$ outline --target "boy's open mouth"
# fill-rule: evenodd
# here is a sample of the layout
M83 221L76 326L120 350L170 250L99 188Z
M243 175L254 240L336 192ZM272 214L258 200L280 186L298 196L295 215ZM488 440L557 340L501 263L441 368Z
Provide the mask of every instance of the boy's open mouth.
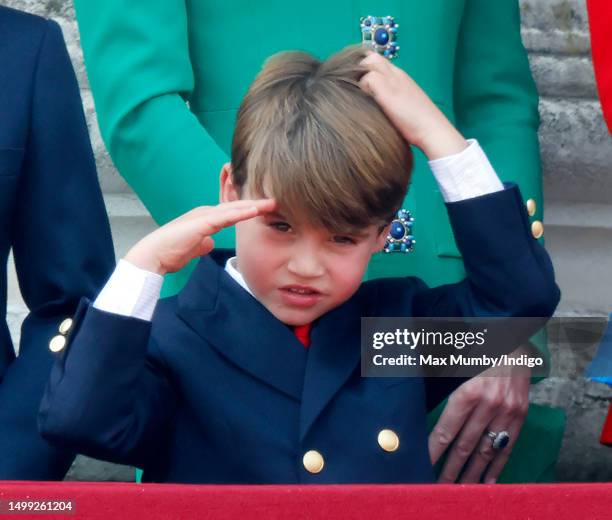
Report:
M312 306L319 302L324 295L312 287L295 285L290 285L280 288L281 299L286 306L307 308Z
M305 295L309 295L320 294L320 292L313 288L308 286L294 285L288 285L280 289L291 293Z

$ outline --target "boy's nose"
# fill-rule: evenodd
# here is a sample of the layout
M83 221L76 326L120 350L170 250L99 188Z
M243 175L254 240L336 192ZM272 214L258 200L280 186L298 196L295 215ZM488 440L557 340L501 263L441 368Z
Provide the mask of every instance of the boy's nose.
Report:
M317 254L310 249L301 248L294 253L291 257L287 267L292 274L299 278L314 278L322 276L325 272L324 267Z

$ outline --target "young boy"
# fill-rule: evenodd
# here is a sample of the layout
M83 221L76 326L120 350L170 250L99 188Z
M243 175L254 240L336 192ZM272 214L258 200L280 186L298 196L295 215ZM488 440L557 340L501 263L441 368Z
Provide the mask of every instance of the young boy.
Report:
M250 88L238 113L231 162L220 171L220 206L196 208L144 238L126 256L92 306L87 300L78 309L67 343L53 371L38 420L42 432L49 439L95 457L141 466L148 481L241 483L426 482L434 478L427 447L426 412L462 381L410 378L389 380L359 377L361 316L550 316L560 298L548 256L531 236L519 189L502 186L476 142L468 143L406 74L379 56L350 48L322 63L303 53L285 53L270 60ZM371 255L383 248L393 217L404 198L410 178L411 156L405 140L421 148L429 158L444 195L469 277L464 282L430 289L416 277L361 281ZM197 255L203 257L184 290L156 306L163 274L178 270ZM236 223L236 251L213 250L212 234Z

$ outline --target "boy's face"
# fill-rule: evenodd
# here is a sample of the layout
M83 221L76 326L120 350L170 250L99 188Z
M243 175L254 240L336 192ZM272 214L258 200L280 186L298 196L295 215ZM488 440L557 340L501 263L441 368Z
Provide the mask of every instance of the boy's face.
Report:
M362 236L332 234L326 230L303 226L298 223L290 222L282 215L283 207L279 202L276 212L256 217L236 224L236 239L237 267L256 298L281 322L294 326L309 323L349 299L359 287L372 254L383 249L388 227L379 233L379 226L372 225L362 230ZM231 179L231 168L229 164L223 167L220 178L220 198L223 202L239 199ZM295 286L307 287L309 294L297 294ZM243 199L253 198L247 187L243 192Z

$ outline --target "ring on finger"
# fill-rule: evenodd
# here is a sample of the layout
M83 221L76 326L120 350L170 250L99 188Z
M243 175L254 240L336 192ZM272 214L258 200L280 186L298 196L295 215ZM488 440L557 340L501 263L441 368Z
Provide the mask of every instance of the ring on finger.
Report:
M494 450L499 451L503 450L507 446L510 441L510 436L508 432L504 430L498 432L494 432L488 429L486 435L491 441L492 446Z

